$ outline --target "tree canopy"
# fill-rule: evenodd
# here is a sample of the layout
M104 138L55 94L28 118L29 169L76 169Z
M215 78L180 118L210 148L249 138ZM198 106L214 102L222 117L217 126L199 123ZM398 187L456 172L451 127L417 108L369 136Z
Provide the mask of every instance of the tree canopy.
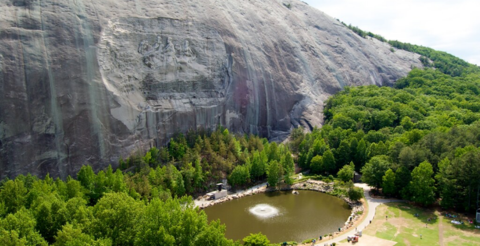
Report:
M479 171L480 122L480 72L469 64L457 63L449 68L453 69L458 65L462 67L462 73L453 75L440 69L414 69L404 78L399 79L393 88L373 86L346 87L325 102L324 112L325 122L321 129L314 129L308 135L297 131L292 135L291 148L298 150L298 162L300 166L310 168L313 173L324 174L335 172L340 179L345 171L337 172L347 163L354 162L355 170L361 172L364 181L381 190L388 195L413 200L425 205L438 200L443 207L474 212L477 203L480 180L476 176ZM418 177L421 169L419 167L422 162L428 162L432 167L433 172L429 180L434 177L437 182L421 188L429 188L431 192L413 189L420 186ZM319 154L314 146L322 146ZM420 196L427 200L418 200ZM413 172L417 167L414 177Z

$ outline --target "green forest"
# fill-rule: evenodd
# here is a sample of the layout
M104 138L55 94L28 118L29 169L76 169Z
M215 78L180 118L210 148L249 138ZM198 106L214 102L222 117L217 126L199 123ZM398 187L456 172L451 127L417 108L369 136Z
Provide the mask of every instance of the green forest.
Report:
M206 214L194 206L192 197L213 190L215 184L226 177L233 188L243 188L261 182L267 182L272 186L292 184L296 166L313 174L315 179L334 180L339 183L349 183L355 170L362 174L362 180L387 196L410 200L421 206L428 206L438 202L444 208L471 213L479 206L480 178L480 69L448 54L422 47L389 41L393 47L421 53L426 69L413 69L405 78L399 79L393 88L372 86L346 87L325 102L324 113L325 124L321 129L315 128L306 133L304 128L294 129L287 144L279 144L251 135L233 134L219 125L215 131L201 130L179 133L164 147L145 151L139 150L119 162L115 171L111 166L96 173L86 162L75 177L69 177L65 180L21 175L12 180L6 179L0 182L0 245L237 245L242 244L225 238L225 226L219 221L208 222ZM242 240L245 245L268 245L268 239L260 234L254 234Z
M193 201L190 195L201 194L214 188L216 183L226 176L233 187L244 186L267 178L272 186L276 185L285 174L287 184L294 171L294 160L288 147L253 136L236 136L220 126L216 131L191 131L184 135L179 134L169 142L168 146L160 149L153 148L145 153L138 152L118 164L120 168L115 171L110 167L97 173L88 165L83 166L75 178L69 177L65 180L53 179L48 176L43 179L30 175L21 175L12 180L3 180L0 185L0 245L236 245L241 243L224 238L225 226L216 221L209 223L205 213L194 207ZM245 238L242 242L268 241L265 236L256 234Z
M315 129L310 135L297 134L292 143L299 152L298 163L301 167L308 168L318 173L335 173L345 165L353 162L356 170L363 174L363 181L383 191L385 195L410 200L422 205L432 205L437 199L443 208L469 212L473 212L478 206L478 194L480 187L480 121L479 74L469 74L465 76L453 77L432 69L413 69L407 77L399 80L394 88L370 86L346 88L328 100L325 105L324 114L327 123L320 129Z

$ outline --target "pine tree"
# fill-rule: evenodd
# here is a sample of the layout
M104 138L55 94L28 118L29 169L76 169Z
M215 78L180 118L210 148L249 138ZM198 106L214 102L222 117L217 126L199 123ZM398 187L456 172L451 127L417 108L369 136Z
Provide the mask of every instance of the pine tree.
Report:
M267 180L269 185L273 187L277 186L279 180L281 176L281 168L280 164L276 161L275 160L269 163L269 165L267 175Z
M196 158L195 161L195 171L193 179L194 186L197 188L200 188L203 182L203 175L201 163L199 158Z
M285 171L285 183L289 185L292 185L293 183L292 175L294 175L295 170L295 166L294 161L290 152L288 151L286 151L283 161L283 168Z

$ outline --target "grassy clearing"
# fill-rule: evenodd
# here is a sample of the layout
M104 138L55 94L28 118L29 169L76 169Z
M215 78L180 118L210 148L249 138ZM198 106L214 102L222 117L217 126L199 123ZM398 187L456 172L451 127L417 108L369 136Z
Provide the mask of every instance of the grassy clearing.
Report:
M479 245L480 239L480 229L475 229L474 226L466 222L464 217L465 225L455 225L449 222L453 219L443 216L439 211L421 208L404 203L391 203L382 205L377 208L375 217L371 224L364 232L365 234L397 242L396 246L411 245L424 245L428 246L443 245Z

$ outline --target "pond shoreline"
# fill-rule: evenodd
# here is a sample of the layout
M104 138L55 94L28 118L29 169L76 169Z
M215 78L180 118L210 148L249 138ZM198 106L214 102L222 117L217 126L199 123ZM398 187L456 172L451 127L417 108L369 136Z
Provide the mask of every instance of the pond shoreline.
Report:
M330 195L337 197L343 200L348 204L351 209L351 214L350 216L341 228L341 231L344 231L352 227L358 219L360 219L364 213L365 208L362 202L359 201L355 202L343 196L338 196L331 193L334 191L334 182L328 183L322 181L312 180L310 179L303 182L298 183L290 186L285 186L278 188L267 188L265 184L258 185L248 189L244 191L240 191L217 200L206 200L207 196L202 196L194 200L196 206L202 209L216 205L224 202L233 200L238 199L244 197L266 192L285 191L297 191L305 190L321 192Z

